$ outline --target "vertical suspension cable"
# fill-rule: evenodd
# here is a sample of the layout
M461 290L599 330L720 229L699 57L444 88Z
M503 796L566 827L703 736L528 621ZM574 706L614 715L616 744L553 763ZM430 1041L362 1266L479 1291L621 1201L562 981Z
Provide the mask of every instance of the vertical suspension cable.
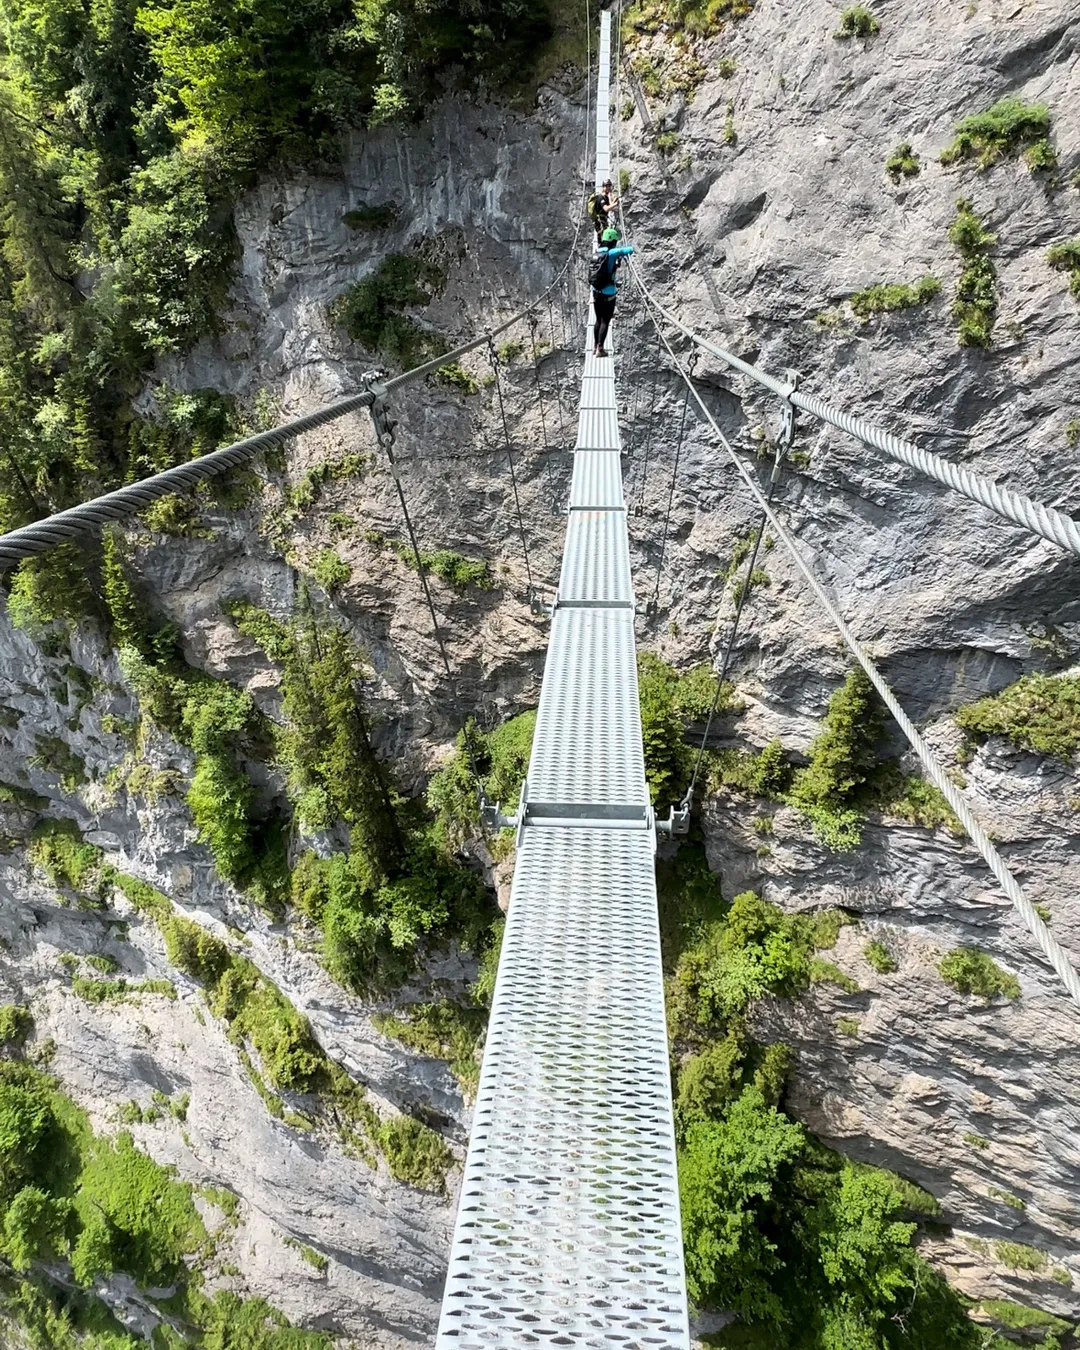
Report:
M555 328L551 296L549 292L548 301L549 327L551 334L554 362L554 378L556 401L559 418L560 439L565 447L566 435L561 383L559 373L559 365L563 350L558 341Z
M661 337L658 336L657 346L653 370L643 461L641 469L638 501L634 511L637 516L643 516L647 476L652 443L662 350Z
M681 413L675 453L666 509L653 598L654 605L658 605L661 577L664 562L674 495L684 436L689 400L689 385L684 392L684 399ZM688 370L692 370L688 361Z
M532 312L528 317L533 368L545 455L545 479L552 506L552 512L556 509L556 495L553 483L553 468L551 460L551 450L548 437L544 407L544 401L539 370L539 359L536 342L537 319Z
M526 569L528 592L531 602L534 592L533 580L523 518L520 504L514 457L501 385L500 361L495 346L493 337L489 341L489 359L495 379L495 384L504 438L507 461L509 466L516 517Z

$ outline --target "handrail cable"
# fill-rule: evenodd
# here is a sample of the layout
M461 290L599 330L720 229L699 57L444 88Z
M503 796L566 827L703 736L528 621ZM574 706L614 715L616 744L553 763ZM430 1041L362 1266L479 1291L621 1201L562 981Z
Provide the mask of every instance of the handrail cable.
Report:
M701 413L810 588L901 729L934 786L942 793L1071 997L1080 1007L1080 976L1068 956L1042 920L964 798L940 764L804 558L795 541L720 428L664 334L663 341L678 374L682 378ZM653 300L636 267L630 270L651 308L652 323L659 329L658 315L668 318L667 312Z
M531 601L534 592L534 588L529 555L520 503L514 457L501 385L500 361L493 339L489 343L489 359L495 379L495 385L505 444L506 455L510 473L515 511L522 547L527 577L528 593Z
M64 541L141 512L154 501L172 493L187 490L254 458L258 454L359 409L370 408L379 400L479 348L534 312L568 273L576 257L584 212L582 200L577 201L577 222L566 260L544 292L528 305L478 336L397 376L379 382L374 371L363 377L364 388L318 409L184 463L0 535L0 572ZM588 163L591 100L592 60L591 30L587 35L585 156ZM591 22L587 0L587 26Z
M644 507L647 476L652 443L652 438L658 389L661 358L661 349L662 333L658 333L657 349L653 367L648 416L646 430L643 461L640 471L640 479L637 505L634 508L634 514L639 517L644 515Z
M697 346L797 408L877 449L894 460L918 471L995 513L1067 551L1080 555L1080 523L1061 511L997 484L993 480L943 458L883 429L836 408L821 399L770 375L697 334L651 296L651 303L668 322Z

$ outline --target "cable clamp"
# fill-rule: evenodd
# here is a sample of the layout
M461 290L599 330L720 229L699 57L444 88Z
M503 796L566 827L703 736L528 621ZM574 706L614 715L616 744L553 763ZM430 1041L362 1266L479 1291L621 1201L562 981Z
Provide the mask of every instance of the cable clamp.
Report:
M373 396L369 409L378 443L382 447L388 450L392 449L395 439L395 431L398 421L390 417L389 391L378 377L382 372L372 372L364 376L364 386Z
M795 406L792 401L792 396L797 389L801 378L798 372L792 369L787 369L785 373L788 383L783 394L783 417L778 440L778 445L781 455L790 448L794 440L796 411Z
M669 817L665 820L657 818L655 822L655 827L657 831L673 836L686 836L689 832L689 824L690 812L689 805L684 801L678 807L672 806L669 810Z
M504 828L516 828L518 823L518 816L507 816L501 812L501 803L490 803L481 790L480 795L480 815L481 823L484 828L492 831Z
M534 591L530 590L529 595L530 612L535 616L549 618L554 614L557 604L557 598L554 603L548 604Z

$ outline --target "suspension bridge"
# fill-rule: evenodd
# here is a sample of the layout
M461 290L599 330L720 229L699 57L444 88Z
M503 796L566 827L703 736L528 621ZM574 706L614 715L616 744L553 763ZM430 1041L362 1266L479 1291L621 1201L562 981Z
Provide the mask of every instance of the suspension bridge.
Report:
M637 688L635 618L615 381L616 360L592 355L591 314L580 314L587 326L565 543L530 763L515 817L484 803L488 823L513 825L517 832L516 865L436 1343L437 1350L546 1346L676 1350L689 1344L654 869L657 830L686 828L702 754L686 796L667 822L656 821L646 784ZM771 501L798 412L817 417L1066 551L1080 555L1080 527L1073 519L831 406L800 388L796 376L772 377L691 330L653 296L638 258L629 273L670 368L685 387L685 400L731 462L762 515L746 570L749 576L766 525L788 551L823 610L868 676L1068 992L1080 1004L1078 974L815 575ZM389 413L394 392L485 344L495 360L494 337L537 312L574 260L577 251L541 298L481 336L394 379L367 378L357 393L279 426L0 537L0 568L138 512L166 493L187 490L275 446L360 408L370 410L379 441L394 466L394 425ZM771 480L763 485L728 443L671 338L710 355L776 397L785 413ZM599 187L612 169L612 24L602 13L595 107L595 181ZM393 473L444 664L451 670L397 466ZM716 686L728 670L742 608L740 600Z

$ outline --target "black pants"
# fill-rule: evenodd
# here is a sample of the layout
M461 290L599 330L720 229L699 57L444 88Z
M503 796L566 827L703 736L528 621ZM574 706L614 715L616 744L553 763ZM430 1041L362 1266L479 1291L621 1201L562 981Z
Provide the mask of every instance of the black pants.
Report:
M617 296L606 296L593 292L592 297L596 317L595 332L595 345L602 347L605 342L611 321L615 312Z

